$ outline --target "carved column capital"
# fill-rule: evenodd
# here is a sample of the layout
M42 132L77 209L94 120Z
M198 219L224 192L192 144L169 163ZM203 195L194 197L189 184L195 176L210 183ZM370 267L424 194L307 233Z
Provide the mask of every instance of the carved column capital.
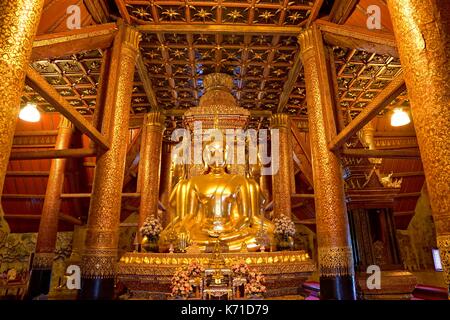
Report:
M309 55L311 55L312 57L314 45L314 31L312 28L308 28L301 32L299 36L298 37L298 42L300 46L300 52L302 56L303 59Z
M165 128L165 115L158 111L154 111L152 112L148 112L145 117L144 120L144 125L146 126L150 126L155 127L161 130L162 132Z
M272 115L270 121L272 129L273 128L289 128L290 123L290 119L288 115L283 113L277 113Z
M122 25L121 28L122 28L123 36L123 49L127 49L131 51L130 54L134 59L136 57L139 50L139 44L141 40L141 33L135 28L131 26L127 25Z

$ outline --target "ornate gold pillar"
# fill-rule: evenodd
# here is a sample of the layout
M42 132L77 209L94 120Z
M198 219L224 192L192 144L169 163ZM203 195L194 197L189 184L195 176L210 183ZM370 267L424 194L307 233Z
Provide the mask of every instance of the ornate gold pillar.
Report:
M291 218L291 205L292 183L292 174L293 176L292 167L292 148L290 134L290 120L287 114L278 113L271 116L271 129L278 129L279 135L279 154L277 155L272 153L272 163L275 157L279 157L279 165L278 172L272 175L272 192L274 211L274 217L279 217L281 214Z
M85 248L82 258L82 286L80 294L80 299L109 299L113 298L114 279L116 270L119 225L120 221L121 199L125 165L125 159L127 148L129 119L135 64L138 52L140 35L136 29L126 25L120 25L113 44L106 94L104 116L102 124L102 133L108 136L110 143L110 150L98 153L88 220Z
M31 277L29 283L29 297L32 298L41 294L48 294L49 290L54 254L56 243L60 210L61 198L60 198L63 188L66 159L52 159L46 190L46 193L41 216L35 251L35 255L33 260ZM61 150L69 148L74 126L67 119L62 116L59 126L55 147L56 150Z
M0 194L2 193L5 176L7 169L18 114L20 106L20 100L24 84L25 74L25 68L29 61L31 53L34 37L39 23L44 0L20 0L14 1L0 0L0 72L2 79L0 86ZM0 244L5 240L9 232L9 227L4 217L4 213L0 203Z
M153 215L157 218L159 196L161 157L163 132L165 128L164 123L165 116L159 112L150 112L145 115L142 133L138 177L138 182L140 186L140 191L141 195L140 199L139 222L138 231L148 216ZM138 243L141 243L141 237L139 232L138 235Z
M333 103L328 76L324 47L321 32L314 26L299 34L299 40L305 75L310 140L312 157L312 165L314 182L315 204L318 248L318 258L320 281L320 291L321 299L355 299L355 284L351 242L349 232L348 218L344 198L344 190L341 163L338 156L328 150L328 143L336 134L333 112Z
M450 287L450 137L450 2L445 0L428 1L418 0L388 0L388 6L392 20L401 62L403 68L411 106L411 110L424 169L436 230L437 241L447 281Z

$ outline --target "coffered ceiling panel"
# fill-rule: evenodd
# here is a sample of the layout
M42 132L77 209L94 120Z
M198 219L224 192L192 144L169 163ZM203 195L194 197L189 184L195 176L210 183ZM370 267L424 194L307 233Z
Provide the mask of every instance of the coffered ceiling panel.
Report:
M353 118L361 112L393 79L393 78L399 74L401 67L399 59L386 55L381 55L353 49L347 49L335 47L334 52L339 96L342 109ZM384 113L394 106L398 106L409 107L409 102L405 91L393 101L387 109L383 110Z
M141 52L161 109L186 109L192 106L196 106L203 93L203 76L210 73L219 72L230 74L234 79L234 88L233 93L242 107L253 110L262 110L275 111L278 105L279 97L292 65L292 61L298 49L297 41L295 36L238 34L228 35L206 32L202 33L176 34L162 33L145 33L141 45Z
M71 56L35 61L30 65L43 76L46 81L50 84L76 109L83 115L92 115L96 105L97 92L98 92L103 53L100 49L91 51L79 53ZM150 106L142 84L136 71L134 82L132 98L132 113L140 113L148 111ZM47 103L42 97L29 87L25 85L23 97L21 101L23 105L29 102L36 103L41 111L48 112L55 112L54 107Z
M184 1L186 0L174 1L162 1L158 0L140 1L127 0L121 2L125 3L127 12L133 22L143 24L196 23L215 24L213 23L256 25L301 25L305 23L309 16L316 0L250 0L246 1L230 0Z

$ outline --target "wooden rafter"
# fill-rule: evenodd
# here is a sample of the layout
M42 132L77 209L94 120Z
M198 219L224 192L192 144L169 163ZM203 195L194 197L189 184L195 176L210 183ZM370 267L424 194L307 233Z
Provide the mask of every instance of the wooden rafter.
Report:
M129 24L131 23L131 19L126 8L126 5L124 1L122 0L115 0L115 2L119 10L121 16L124 20L126 22Z
M318 15L323 4L324 0L317 0L314 4L313 8L311 9L311 13L308 19L308 21L306 25L306 27L310 27L308 26L315 21Z
M109 14L108 1L102 0L84 0L84 3L89 12L96 23L99 24L107 23L109 19Z
M159 109L159 108L155 92L154 92L148 72L141 55L139 55L136 62L136 66L139 76L141 80L146 94L152 110L155 111Z
M114 23L107 23L109 24L104 24L85 27L80 29L76 29L65 32L41 35L36 37L33 43L33 47L31 61L33 61L48 58L65 56L89 50L102 49L110 47L117 31L117 25Z
M313 177L312 170L311 157L309 153L300 136L300 133L298 129L293 125L291 125L291 129L294 140L297 144L299 147L299 152L295 152L298 148L294 147L294 151L296 155L299 160L299 166L301 171L310 185L313 186Z
M90 138L101 148L105 149L109 149L109 144L106 138L87 120L60 95L53 86L52 86L36 71L32 67L28 66L26 72L26 84L32 88L38 93L58 111L70 121L82 132L86 134Z
M405 82L403 76L403 72L401 72L372 100L372 101L359 115L336 136L335 136L329 144L329 150L335 151L344 145L347 140L352 136L394 100L401 93L406 90Z
M398 57L398 53L394 35L391 33L375 30L370 30L360 27L334 24L324 20L321 19L314 21L322 32L325 42L331 45L347 48L362 50L369 52L381 54L387 54L394 57Z
M340 1L335 1L331 10L329 17L330 22L332 22L338 24L344 24L353 12L359 2L359 0L338 0Z
M137 26L137 29L143 32L160 33L174 33L189 34L193 33L208 34L214 33L227 34L240 34L269 35L298 35L303 28L295 26L267 26L257 25L253 26L239 25L208 25L195 23L197 24L182 24L171 24L141 25Z

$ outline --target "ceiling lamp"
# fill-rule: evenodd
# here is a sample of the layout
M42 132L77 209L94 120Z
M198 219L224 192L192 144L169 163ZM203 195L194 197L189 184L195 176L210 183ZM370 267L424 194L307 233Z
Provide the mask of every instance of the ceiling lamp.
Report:
M395 108L391 117L391 126L396 127L403 126L409 124L411 121L409 116L407 112L406 112L401 108Z
M38 110L36 105L31 103L27 103L27 105L23 108L21 110L19 114L19 118L22 120L29 122L37 122L40 120L41 116L39 110Z

